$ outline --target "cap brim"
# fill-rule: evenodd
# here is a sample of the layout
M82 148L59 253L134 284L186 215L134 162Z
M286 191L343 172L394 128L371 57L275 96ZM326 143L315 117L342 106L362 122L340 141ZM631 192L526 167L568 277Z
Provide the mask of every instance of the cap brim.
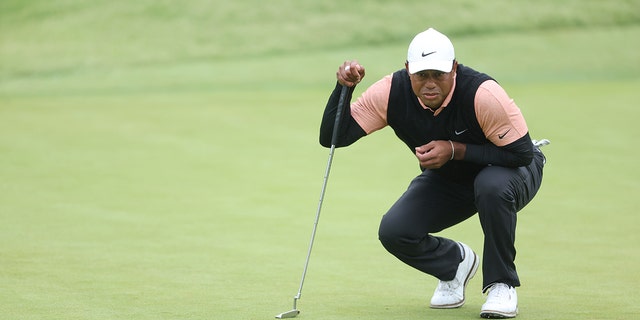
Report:
M444 72L451 72L453 65L453 61L416 61L410 62L408 64L409 69L409 73L413 74L425 70L436 70Z

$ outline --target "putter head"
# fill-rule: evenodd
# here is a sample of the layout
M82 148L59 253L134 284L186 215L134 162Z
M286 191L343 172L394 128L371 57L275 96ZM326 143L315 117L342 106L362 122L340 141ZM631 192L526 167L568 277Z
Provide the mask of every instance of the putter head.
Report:
M300 312L299 310L295 309L279 314L275 318L279 319L292 318L296 317Z

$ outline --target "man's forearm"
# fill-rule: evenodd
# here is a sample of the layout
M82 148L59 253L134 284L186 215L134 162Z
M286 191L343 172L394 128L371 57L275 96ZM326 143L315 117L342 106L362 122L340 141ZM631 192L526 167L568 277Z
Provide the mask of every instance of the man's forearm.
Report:
M345 99L344 111L340 120L340 126L338 134L336 146L339 147L346 146L351 144L366 134L364 131L351 116L350 111L350 102L354 89L352 86L349 90ZM319 140L321 145L325 147L330 147L340 94L341 86L338 82L327 103L323 116L320 128L320 135Z
M490 143L481 145L471 144L461 145L461 143L456 143L456 160L462 160L484 165L495 165L509 167L515 167L524 166L530 164L533 158L533 146L528 132L525 136L508 145L501 147L496 146Z

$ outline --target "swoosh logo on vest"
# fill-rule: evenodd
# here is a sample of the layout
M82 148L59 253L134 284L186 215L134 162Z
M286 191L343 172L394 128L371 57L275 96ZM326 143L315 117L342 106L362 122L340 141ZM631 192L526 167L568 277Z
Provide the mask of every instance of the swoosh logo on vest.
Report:
M460 135L467 131L468 129L468 128L461 131L454 130L456 131L453 132L457 135Z

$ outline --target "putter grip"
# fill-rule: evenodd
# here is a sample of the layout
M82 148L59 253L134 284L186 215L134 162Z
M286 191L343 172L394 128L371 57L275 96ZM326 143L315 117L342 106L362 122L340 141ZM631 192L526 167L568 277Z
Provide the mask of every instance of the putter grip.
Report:
M337 142L339 129L340 121L342 117L342 113L344 109L344 106L348 90L348 86L342 85L341 92L337 108L335 120L332 135L331 144L332 146L336 146Z

